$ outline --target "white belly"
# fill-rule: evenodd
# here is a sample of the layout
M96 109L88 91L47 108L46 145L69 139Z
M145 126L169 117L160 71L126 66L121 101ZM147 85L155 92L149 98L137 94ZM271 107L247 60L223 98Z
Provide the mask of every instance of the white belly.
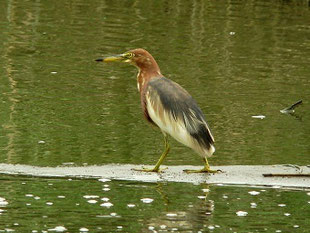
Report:
M168 134L176 140L181 143L191 148L198 153L201 157L211 157L215 150L214 145L210 145L209 149L204 148L191 136L187 130L183 120L178 119L176 120L169 114L165 111L163 109L159 102L153 103L146 97L147 103L147 110L149 115L152 120L163 132Z

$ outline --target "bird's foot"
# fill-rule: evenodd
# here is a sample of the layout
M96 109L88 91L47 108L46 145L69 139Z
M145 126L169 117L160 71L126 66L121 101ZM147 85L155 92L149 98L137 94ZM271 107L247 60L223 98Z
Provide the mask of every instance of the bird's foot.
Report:
M192 170L188 169L184 170L183 171L187 173L212 173L210 174L219 173L223 173L223 171L219 169L217 170L213 170L205 168L198 170Z
M167 167L165 168L160 169L155 167L156 168L149 169L151 168L144 168L144 167L140 169L136 168L131 169L135 171L146 172L152 172L161 173L162 171L167 169Z

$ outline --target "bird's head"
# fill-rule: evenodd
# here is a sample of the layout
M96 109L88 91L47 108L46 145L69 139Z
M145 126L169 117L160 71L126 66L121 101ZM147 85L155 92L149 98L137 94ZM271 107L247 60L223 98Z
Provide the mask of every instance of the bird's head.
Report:
M129 63L136 66L137 67L141 70L146 69L154 69L159 71L159 68L155 60L151 54L147 51L143 49L139 48L138 49L134 49L121 54L107 57L103 58L99 58L95 60L98 62L104 62L108 63L113 62L122 62Z

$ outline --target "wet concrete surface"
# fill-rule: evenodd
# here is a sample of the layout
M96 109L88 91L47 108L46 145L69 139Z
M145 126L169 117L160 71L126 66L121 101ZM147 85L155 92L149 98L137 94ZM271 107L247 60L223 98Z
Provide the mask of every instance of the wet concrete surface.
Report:
M53 178L68 178L91 179L129 180L145 182L178 182L197 183L219 184L234 185L265 186L289 188L310 188L310 166L280 165L259 165L251 166L245 165L223 166L214 166L212 169L224 171L219 173L214 174L196 173L188 174L183 171L185 169L199 169L202 167L194 166L163 166L164 170L160 173L154 173L135 171L131 169L136 168L141 168L141 165L121 164L111 164L99 166L89 166L75 167L71 166L47 167L42 167L26 165L2 164L0 166L0 174L40 177Z

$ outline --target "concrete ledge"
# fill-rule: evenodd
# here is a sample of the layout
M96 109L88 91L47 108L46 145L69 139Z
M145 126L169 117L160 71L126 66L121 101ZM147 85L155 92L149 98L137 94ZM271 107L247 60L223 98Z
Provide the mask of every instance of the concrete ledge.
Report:
M278 165L269 165L265 166L261 165L250 166L246 165L222 166L215 166L211 169L220 169L224 173L210 174L188 174L182 171L185 169L199 169L202 167L194 166L168 166L162 173L150 173L134 171L131 168L141 168L141 165L121 164L111 164L100 166L66 167L62 166L58 167L41 167L26 165L0 164L0 174L11 175L29 176L34 177L59 178L99 179L103 178L115 180L128 180L146 182L178 182L197 183L219 184L234 185L267 186L289 188L310 188L310 167L306 166Z

